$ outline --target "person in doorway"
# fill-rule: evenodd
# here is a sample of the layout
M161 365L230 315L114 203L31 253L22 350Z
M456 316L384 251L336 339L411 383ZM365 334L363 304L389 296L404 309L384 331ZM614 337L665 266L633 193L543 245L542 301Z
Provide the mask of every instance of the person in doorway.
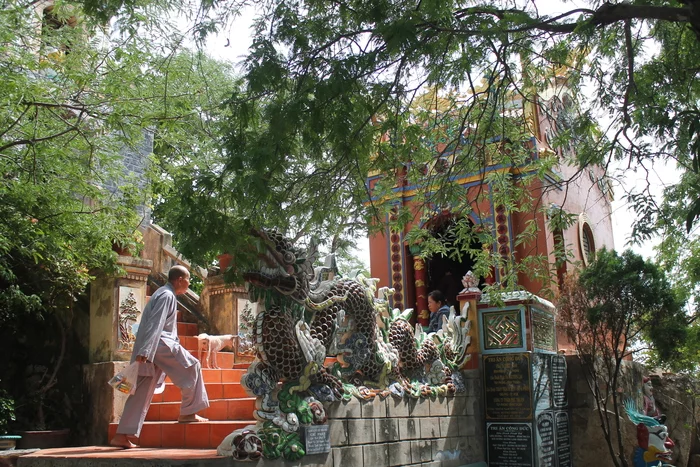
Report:
M428 294L428 308L431 314L430 317L428 332L436 332L442 327L442 316L448 317L450 310L443 293L439 290L434 290Z
M182 402L178 422L184 423L209 421L196 413L210 406L203 379L200 362L180 345L177 333L177 295L185 293L189 287L190 274L187 269L181 266L175 266L170 269L168 276L168 283L156 291L144 309L137 333L131 360L139 362L139 376L135 393L128 398L115 436L110 442L112 446L128 448L138 447L134 442L139 436L156 387L164 372L182 392Z

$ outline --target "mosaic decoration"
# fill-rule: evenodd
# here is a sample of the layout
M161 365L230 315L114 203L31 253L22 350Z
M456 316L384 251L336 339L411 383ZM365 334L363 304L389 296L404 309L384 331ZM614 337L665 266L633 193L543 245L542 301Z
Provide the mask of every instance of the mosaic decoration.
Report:
M532 322L534 347L538 349L554 352L556 351L555 322L553 314L534 308L532 308Z
M275 231L260 231L260 269L245 274L250 300L258 305L253 333L256 359L240 381L247 392L257 397L255 416L258 422L253 431L262 444L262 456L269 459L283 458L294 462L306 454L306 447L300 433L308 426L326 424L327 417L321 402L357 398L367 400L377 397L429 397L452 394L464 386L459 378L453 383L453 375L468 359L470 322L452 311L437 333L425 334L419 325L415 331L408 322L413 310L390 309L388 297L397 297L397 290L386 287L377 290L378 279L362 277L323 279L325 267L312 268L317 253L312 245L306 250L295 248L289 240ZM324 367L327 357L336 357L335 361Z
M391 265L392 279L392 287L394 291L393 299L396 307L402 310L403 306L403 278L402 247L401 236L396 232L392 232L390 236ZM395 214L392 214L394 219Z
M520 309L507 311L483 313L485 336L485 348L489 350L496 349L519 348L523 347L523 341L521 317L521 313Z
M498 252L506 261L509 259L511 250L510 242L509 219L505 206L499 204L496 208L496 214L495 218L496 222L497 242L498 246Z
M670 463L673 454L672 449L675 445L669 436L667 427L663 424L665 421L665 417L654 417L646 415L639 411L634 401L627 399L624 404L629 419L637 426L637 436L638 446L634 448L633 461L634 467L673 467Z
M238 346L235 352L240 356L255 356L255 349L253 339L253 330L255 326L256 318L255 306L256 305L247 300L239 299L237 301L238 319Z
M137 306L137 301L133 292L129 290L128 294L121 302L119 306L118 322L119 324L119 337L118 350L131 351L135 342L136 337L135 336L136 332L134 326L137 322L142 311Z

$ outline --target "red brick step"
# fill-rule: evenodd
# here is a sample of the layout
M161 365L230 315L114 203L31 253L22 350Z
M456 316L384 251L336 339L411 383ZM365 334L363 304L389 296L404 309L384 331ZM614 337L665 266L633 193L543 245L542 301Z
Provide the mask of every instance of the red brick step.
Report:
M250 397L239 382L234 383L205 383L205 388L210 400L221 399L233 399ZM164 392L153 396L152 403L166 402L181 402L181 392L178 387L171 383L166 383Z
M175 422L145 422L138 443L141 447L160 448L197 448L201 449L216 448L226 436L235 430L256 424L255 420L240 420L238 421L212 421L200 423L191 423L183 424ZM111 423L109 427L109 440L116 434L117 423Z
M242 375L246 373L246 369L202 369L202 375L205 383L239 383ZM172 383L172 380L166 376L165 383Z
M250 397L241 399L229 400L222 399L214 400L210 399L210 407L203 411L199 412L200 415L211 420L241 420L252 419L255 408L255 398ZM181 402L162 402L151 404L147 413L146 421L176 421L180 414Z

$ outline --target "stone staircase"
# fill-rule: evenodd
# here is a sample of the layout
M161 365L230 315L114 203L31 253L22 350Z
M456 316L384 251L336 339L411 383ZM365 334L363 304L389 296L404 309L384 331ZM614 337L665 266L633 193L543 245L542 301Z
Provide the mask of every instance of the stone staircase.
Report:
M247 396L239 380L248 367L249 363L238 363L234 365L234 354L230 352L218 352L217 357L219 369L203 369L203 376L211 407L199 414L209 419L209 422L184 424L176 422L179 415L181 397L180 390L167 378L164 392L154 396L145 421L138 444L142 447L159 448L186 448L199 449L216 448L226 436L235 430L255 423L253 412L255 408L255 398ZM182 345L197 358L197 324L181 322L181 312L178 312L178 334ZM108 439L112 438L116 432L117 423L110 423Z

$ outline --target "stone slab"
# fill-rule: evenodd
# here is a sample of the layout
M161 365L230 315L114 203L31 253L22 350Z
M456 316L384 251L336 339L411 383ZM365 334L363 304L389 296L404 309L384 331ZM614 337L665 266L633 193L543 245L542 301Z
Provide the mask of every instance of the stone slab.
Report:
M412 463L411 456L411 441L403 441L391 443L384 444L387 446L389 466L404 466Z
M421 435L420 428L420 419L414 418L405 418L401 419L398 419L399 435L401 440L407 440L420 439Z
M429 404L429 416L433 417L438 416L445 416L449 415L449 403L451 400L451 398L445 397L436 397L438 398L428 400Z
M411 441L411 458L413 463L421 462L422 463L429 462L433 460L432 453L432 446L430 440L419 440L417 441Z
M404 417L408 417L409 414L408 409L408 402L404 399L398 399L394 397L391 397L386 399L387 412L387 416L393 418Z
M362 418L361 409L361 404L359 400L355 398L353 398L347 401L340 401L328 403L326 405L326 412L329 418L334 419L357 418Z
M362 445L375 442L375 432L374 419L348 419L347 424L348 439L350 445Z
M387 444L372 444L370 445L362 446L364 466L371 467L387 466L388 452ZM355 466L361 464L345 464L343 467Z
M375 438L376 442L392 442L401 439L399 435L399 423L398 419L388 418L374 419L375 427Z
M450 414L456 416L463 416L467 414L467 397L459 397L453 399L450 409Z
M459 436L459 417L442 416L444 417L437 417L439 422L440 430L440 436L443 437Z
M341 446L345 446L349 444L348 433L347 420L329 420L328 425L329 423L331 443L332 447Z
M333 463L334 467L344 467L355 466L359 467L363 466L363 451L362 446L350 446L346 447L332 448L333 458Z
M362 418L385 418L387 415L387 400L384 400L376 396L373 400L364 402L361 403L361 410Z
M425 417L430 416L430 399L422 398L417 399L408 399L408 416L413 417Z
M422 439L436 438L440 438L440 422L439 418L435 417L425 417L420 419L420 433Z
M477 432L481 431L482 423L474 417L460 416L456 417L457 421L458 431L459 436L465 437L468 436L474 436Z

